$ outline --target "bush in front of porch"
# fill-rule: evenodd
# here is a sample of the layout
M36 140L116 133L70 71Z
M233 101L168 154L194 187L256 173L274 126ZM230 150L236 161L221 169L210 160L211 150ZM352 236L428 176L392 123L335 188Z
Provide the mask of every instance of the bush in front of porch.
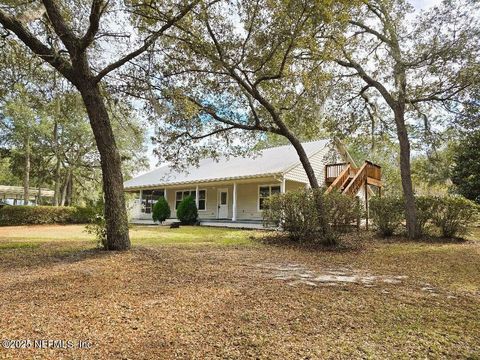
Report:
M177 211L177 217L183 225L192 225L196 224L198 217L198 212L194 198L192 196L188 196L182 200L178 206Z
M170 217L171 213L171 211L168 203L165 198L161 196L154 205L152 214L152 218L154 222L158 222L163 223L166 219Z
M263 212L264 222L267 225L280 226L286 231L291 239L295 241L322 243L326 245L335 245L338 240L341 233L352 227L352 224L357 224L362 211L356 198L335 192L325 194L325 189L307 190L299 190L286 193L273 195L268 198L266 204L266 208ZM317 202L320 197L324 212L320 214ZM331 234L329 238L324 237L325 233Z

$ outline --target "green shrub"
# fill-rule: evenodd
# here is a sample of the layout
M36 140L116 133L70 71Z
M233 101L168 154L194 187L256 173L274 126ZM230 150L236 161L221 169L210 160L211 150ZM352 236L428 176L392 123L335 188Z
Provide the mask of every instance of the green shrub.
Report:
M305 241L315 239L318 226L317 213L314 204L312 194L306 191L293 191L283 194L276 194L271 196L266 200L263 212L264 223L268 226L272 225L282 227L289 235L292 240L297 241Z
M369 202L370 214L376 228L383 237L392 236L404 219L404 203L402 199L398 197L374 197Z
M154 222L158 222L157 221L161 223L171 216L171 211L168 203L164 197L160 197L156 203L155 204L153 208L152 218Z
M87 224L92 222L92 218L96 215L96 211L94 207L75 207L75 210L72 215L71 219L71 223L78 224Z
M11 225L24 225L47 224L77 224L90 222L91 216L93 210L88 208L74 207L33 206L5 206L0 209L0 225L6 226Z
M477 218L479 211L479 207L473 202L460 196L435 197L434 205L432 211L432 222L440 229L442 236L449 238L460 236L466 233L469 225Z
M417 217L417 226L420 236L427 235L429 229L433 223L433 217L435 209L436 198L431 196L415 196L415 201Z
M102 197L102 199L93 204L89 207L90 211L90 217L88 223L85 228L86 232L94 236L97 243L97 247L107 249L107 233L106 222L104 214L104 202Z
M176 214L178 219L180 220L182 224L191 225L196 224L198 216L198 211L196 206L195 201L192 196L188 196L182 200L178 206Z
M360 209L356 199L348 197L339 193L324 194L324 189L316 190L301 190L289 192L282 194L276 194L269 197L265 203L266 207L263 211L263 216L265 225L281 226L288 234L291 239L295 241L310 241L330 245L334 245L338 240L338 230L345 229L346 226L356 221L360 213ZM321 207L316 205L320 202Z
M333 225L335 229L340 230L348 229L352 224L356 224L362 213L360 203L357 198L344 195L337 191L334 191L323 195L324 203L329 223Z
M88 233L95 236L95 240L97 241L97 247L107 249L107 234L106 223L105 218L103 214L96 214L90 223L86 225L85 230Z

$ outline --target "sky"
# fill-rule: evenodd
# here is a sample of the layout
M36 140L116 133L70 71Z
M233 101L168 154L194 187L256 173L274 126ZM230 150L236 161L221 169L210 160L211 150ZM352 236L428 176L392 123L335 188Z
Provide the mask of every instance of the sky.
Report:
M410 2L415 6L415 8L422 10L440 3L442 1L438 0L414 0Z
M431 7L441 3L441 0L410 0L411 4L418 10L425 10ZM149 160L150 170L152 170L157 167L158 160L156 156L153 154L153 147L151 144L147 144L147 155ZM145 171L140 172L144 174ZM148 133L153 133L153 131L152 131Z

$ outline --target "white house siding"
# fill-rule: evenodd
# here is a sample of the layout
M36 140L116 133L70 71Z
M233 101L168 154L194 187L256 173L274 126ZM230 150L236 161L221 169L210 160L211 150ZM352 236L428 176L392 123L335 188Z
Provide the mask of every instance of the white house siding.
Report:
M285 185L286 191L286 192L293 191L301 189L305 189L305 183L295 182L297 181L291 181L287 180Z
M325 165L329 163L335 163L340 159L340 155L337 150L331 147L327 146L315 154L310 157L310 162L313 168L318 181L321 186L324 184L325 172ZM290 170L285 174L285 178L288 179L308 184L309 180L301 163Z
M269 178L271 179L259 179L258 182L237 182L237 220L262 220L262 212L258 208L258 198L259 186L264 185L281 185L279 179ZM228 189L228 204L229 208L228 215L229 220L233 217L233 183L226 185L227 184L204 186L200 185L198 190L205 189L207 194L206 211L198 211L199 219L217 219L218 189ZM175 195L177 191L195 190L195 186L185 186L165 189L167 194L166 199L171 209L171 218L176 218L175 203ZM129 205L131 219L151 220L151 214L140 213L140 199L136 199ZM287 180L285 185L287 191L291 191L306 187L304 183Z
M203 186L199 186L199 190L206 190L206 210L202 210L198 211L199 218L204 219L212 219L216 218L216 197L217 199L216 189L213 187ZM177 191L195 191L197 186L187 185L182 187L168 188L166 189L167 193L167 201L170 207L171 211L171 217L176 218L175 200Z

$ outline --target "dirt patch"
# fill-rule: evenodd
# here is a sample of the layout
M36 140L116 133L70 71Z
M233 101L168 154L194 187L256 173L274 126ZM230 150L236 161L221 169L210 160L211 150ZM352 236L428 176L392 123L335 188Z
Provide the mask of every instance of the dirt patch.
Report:
M382 283L387 284L400 284L409 276L401 275L374 275L358 270L342 268L331 269L327 269L320 271L312 271L299 264L274 264L269 263L265 264L257 264L256 266L261 269L270 277L276 280L281 280L292 286L302 284L313 286L325 285L332 286L343 284L359 284L369 288Z

